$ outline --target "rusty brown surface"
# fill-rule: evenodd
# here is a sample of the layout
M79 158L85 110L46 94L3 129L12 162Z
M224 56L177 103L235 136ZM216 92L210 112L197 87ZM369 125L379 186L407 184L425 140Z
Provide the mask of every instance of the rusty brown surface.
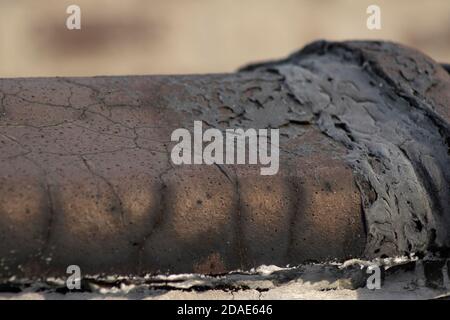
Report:
M349 152L347 146L326 135L311 119L305 120L301 105L285 84L283 76L269 71L256 70L231 74L188 76L136 76L118 77L0 79L0 276L5 277L13 275L35 277L64 274L68 265L77 264L85 274L139 274L165 272L221 273L238 269L249 269L263 264L294 265L310 261L340 260L363 256L366 244L365 217L358 183L365 194L371 192L345 158ZM192 128L194 120L202 120L206 126L218 128L280 128L280 172L274 176L261 176L257 165L174 165L170 159L170 133L177 128ZM450 83L442 68L434 90ZM445 93L437 93L432 99L443 99L437 107L447 112ZM423 96L430 97L430 91L423 91Z
M348 257L360 254L364 244L360 199L351 171L341 158L346 150L311 126L290 124L288 114L273 118L272 109L280 107L287 109L294 105L285 92L276 93L272 90L279 86L279 78L270 74L252 75L225 75L185 77L134 77L55 79L14 79L1 81L3 115L0 119L1 154L0 247L3 264L2 274L40 275L63 272L68 264L78 264L86 273L140 273L161 271L218 273L241 268L246 269L263 264L295 264L305 261ZM181 127L191 128L197 118L222 127L235 126L261 128L286 125L293 134L283 138L280 171L276 176L260 176L258 167L247 165L223 166L223 172L215 165L172 166L168 157L170 134L173 129ZM247 118L239 116L227 105L233 103L246 110ZM267 110L258 111L254 101L268 100Z

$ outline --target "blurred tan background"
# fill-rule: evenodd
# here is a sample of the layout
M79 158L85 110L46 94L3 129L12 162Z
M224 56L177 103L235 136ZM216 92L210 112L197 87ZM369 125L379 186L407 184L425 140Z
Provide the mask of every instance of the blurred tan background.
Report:
M347 39L387 39L401 42L420 49L439 61L450 61L450 0L387 0L383 1L367 0L158 0L71 0L0 0L0 77L135 74L155 74L229 72L250 62L282 57L316 39L342 40ZM371 3L381 6L382 30L371 30L366 29L367 8ZM81 30L68 30L65 25L68 15L65 10L71 3L81 6Z

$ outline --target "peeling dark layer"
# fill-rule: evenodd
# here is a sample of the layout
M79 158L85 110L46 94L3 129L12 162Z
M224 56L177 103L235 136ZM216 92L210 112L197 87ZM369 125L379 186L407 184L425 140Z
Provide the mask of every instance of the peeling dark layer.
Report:
M300 109L327 135L343 144L349 151L347 159L359 177L368 229L368 240L366 250L367 256L406 254L448 247L450 242L450 160L449 143L450 139L449 112L449 77L442 74L440 66L424 56L392 43L364 42L333 43L317 42L281 61L247 67L243 70L259 71L264 70L276 72L284 77L284 83L297 99ZM439 98L445 97L444 104L436 102L436 93L431 90L438 86L442 87Z

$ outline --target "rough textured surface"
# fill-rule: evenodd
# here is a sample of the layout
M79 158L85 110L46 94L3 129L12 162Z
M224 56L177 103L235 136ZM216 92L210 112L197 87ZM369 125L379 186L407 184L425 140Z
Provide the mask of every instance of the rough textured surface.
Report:
M248 272L235 272L218 276L211 276L195 274L163 275L141 277L87 277L83 279L80 290L68 290L62 278L51 278L36 282L25 280L16 280L0 285L0 300L7 299L132 299L159 300L171 299L180 300L213 299L234 300L301 299L444 299L450 299L449 260L421 260L399 257L394 259L378 259L374 261L350 260L343 263L309 264L291 268L281 268L274 266L261 266ZM379 289L368 289L366 283L370 275L367 271L368 266L379 265L381 272L381 285Z
M13 79L0 81L4 113L0 121L1 154L0 165L0 237L1 275L12 276L64 274L67 265L78 264L84 274L108 273L143 274L150 272L193 272L218 273L268 264L287 265L309 260L343 259L363 254L365 239L362 220L360 196L350 168L343 160L347 152L343 146L322 134L315 126L301 123L301 110L283 85L281 76L263 72L258 73L208 76L87 78L81 79ZM254 128L281 127L280 172L275 176L260 176L259 166L209 166L205 165L175 166L169 160L171 131L183 127L192 129L194 119L221 128Z
M293 265L308 261L343 260L350 257L404 254L449 246L449 124L450 78L442 67L415 51L389 43L332 43L318 42L282 61L252 66L237 74L164 77L125 77L10 79L0 79L0 273L1 277L62 275L70 264L78 264L84 273L141 274L159 272L185 272L218 273L239 269L248 269L262 264ZM174 166L170 160L170 133L177 127L192 129L194 120L201 120L212 128L280 128L280 172L275 176L260 176L258 167L248 165Z
M411 252L424 252L433 247L449 247L450 240L450 78L443 68L418 52L392 43L365 42L332 43L317 42L290 56L287 60L249 67L245 70L272 70L284 77L285 83L311 119L324 133L345 145L349 151L347 159L362 178L361 186L363 190L365 216L368 227L368 241L366 252L368 256L407 254Z

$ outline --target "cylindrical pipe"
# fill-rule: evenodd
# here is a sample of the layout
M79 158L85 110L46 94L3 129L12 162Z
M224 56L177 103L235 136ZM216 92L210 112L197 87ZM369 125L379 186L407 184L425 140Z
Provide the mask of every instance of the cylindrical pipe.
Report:
M159 272L189 272L220 273L238 269L248 269L262 264L293 265L305 262L411 253L449 246L449 105L450 79L444 69L430 59L412 50L389 43L366 42L332 43L318 42L282 61L250 66L237 73L216 75L9 79L0 79L0 276L38 277L64 274L68 265L79 265L83 273L141 274ZM279 148L279 171L272 175L261 175L262 164L175 164L171 155L177 141L170 141L173 131L183 127L193 132L194 121L201 121L204 131L216 127L225 137L228 129L279 129L280 139L275 149Z

